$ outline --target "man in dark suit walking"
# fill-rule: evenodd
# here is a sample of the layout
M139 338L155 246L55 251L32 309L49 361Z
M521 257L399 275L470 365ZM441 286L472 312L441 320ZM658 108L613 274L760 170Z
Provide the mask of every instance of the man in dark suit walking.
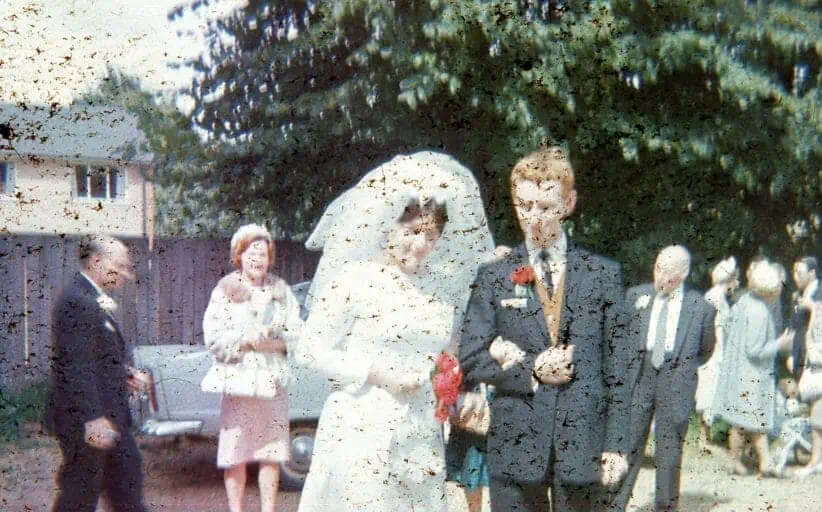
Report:
M714 319L716 311L703 297L703 293L687 289L684 284L690 270L690 255L683 246L670 246L660 251L654 270L654 283L631 288L626 294L624 320L627 324L626 346L630 363L626 377L631 398L631 420L628 432L631 442L628 474L615 494L612 509L622 511L626 509L641 466L652 421L655 415L656 471L655 511L675 511L678 507L683 446L689 423L689 415L694 410L698 368L710 358L715 344Z
M129 388L139 387L140 375L127 365L126 345L113 314L118 304L107 294L135 278L127 247L119 241L109 237L90 237L81 241L80 256L82 270L62 293L54 309L54 358L52 362L52 385L49 407L50 427L58 438L63 460L58 476L59 491L52 509L56 512L94 512L100 496L105 494L115 511L145 511L142 501L142 468L138 448L130 431L131 423L128 396Z
M627 402L620 394L625 362L616 359L617 331L616 320L623 294L620 267L613 261L591 253L568 240L562 228L563 220L573 212L576 202L573 170L561 148L550 148L527 156L514 167L511 179L514 204L526 241L508 255L481 268L474 284L460 340L459 354L466 390L482 382L496 386L487 441L491 504L494 510L544 511L588 511L595 508L600 491L599 482L614 484L627 469L623 432L628 421Z

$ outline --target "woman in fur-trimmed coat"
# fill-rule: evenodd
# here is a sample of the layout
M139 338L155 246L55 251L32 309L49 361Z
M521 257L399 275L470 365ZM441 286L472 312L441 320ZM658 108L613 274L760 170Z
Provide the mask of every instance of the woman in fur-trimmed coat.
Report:
M213 290L203 323L205 342L215 361L202 384L205 390L222 393L220 434L217 465L225 470L225 482L230 511L237 512L243 511L247 464L254 461L260 463L259 480L262 512L274 512L280 463L289 460L289 429L287 387L288 379L287 352L297 340L302 325L299 303L284 280L268 273L274 258L274 241L266 229L254 224L240 227L231 240L231 260L237 271L225 276Z

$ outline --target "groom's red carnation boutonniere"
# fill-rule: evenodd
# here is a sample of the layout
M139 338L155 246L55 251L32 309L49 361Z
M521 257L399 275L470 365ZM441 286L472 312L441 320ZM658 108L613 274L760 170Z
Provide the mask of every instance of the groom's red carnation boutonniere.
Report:
M437 398L437 404L435 412L435 417L440 423L444 423L451 416L456 414L456 406L462 382L462 373L457 360L449 354L442 352L438 358L434 369L432 373L433 389Z
M532 289L536 278L536 274L532 266L521 266L514 270L510 276L511 280L515 286L515 295L518 297L523 297L532 298Z

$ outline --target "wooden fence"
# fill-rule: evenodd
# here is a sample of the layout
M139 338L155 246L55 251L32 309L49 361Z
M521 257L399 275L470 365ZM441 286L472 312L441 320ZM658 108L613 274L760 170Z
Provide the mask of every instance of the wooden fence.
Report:
M120 305L118 320L129 344L203 344L201 324L210 293L220 277L232 270L229 260L229 240L156 239L150 251L147 238L123 239L129 247L137 270L138 280L116 294ZM51 310L61 290L78 272L77 251L80 237L23 235L0 236L0 361L0 390L7 392L18 390L47 376L51 349ZM280 241L277 245L274 272L292 284L311 279L320 254L307 251L300 243Z

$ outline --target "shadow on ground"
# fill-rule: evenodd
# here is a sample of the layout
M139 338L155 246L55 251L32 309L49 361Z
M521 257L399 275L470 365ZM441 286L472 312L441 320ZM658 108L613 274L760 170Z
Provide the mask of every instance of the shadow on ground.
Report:
M708 512L714 509L721 504L730 503L729 499L706 494L696 493L698 494L686 493L681 496L678 510L693 512ZM644 504L638 508L634 509L637 512L654 512L654 504L652 502Z

